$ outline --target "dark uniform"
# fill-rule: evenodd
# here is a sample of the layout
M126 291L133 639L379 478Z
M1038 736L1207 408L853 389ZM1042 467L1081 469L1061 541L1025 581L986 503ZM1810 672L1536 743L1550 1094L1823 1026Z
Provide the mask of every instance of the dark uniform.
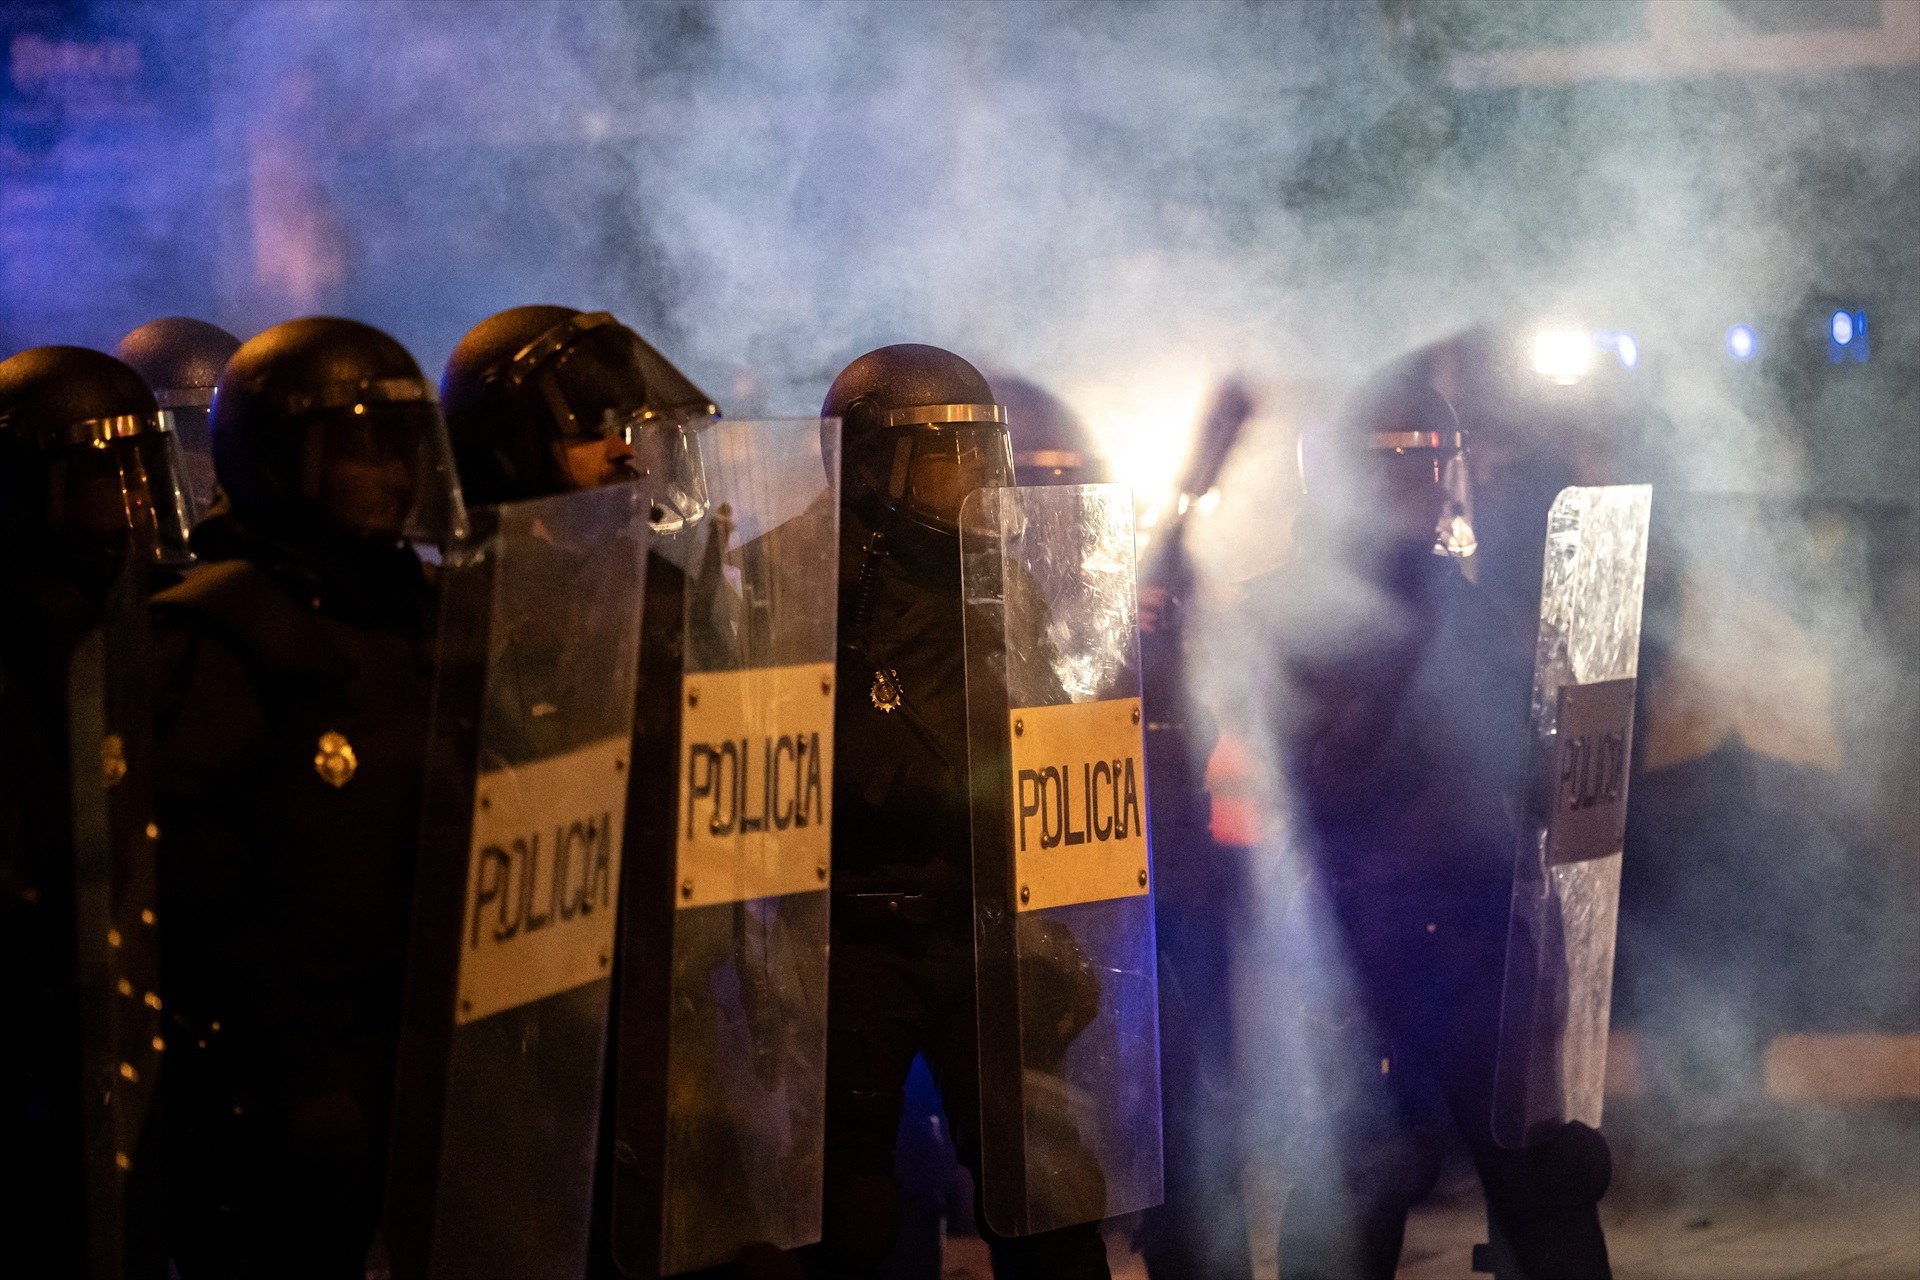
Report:
M1449 1115L1469 1148L1486 1193L1490 1228L1504 1276L1593 1280L1609 1274L1597 1213L1610 1168L1604 1139L1586 1126L1569 1124L1548 1142L1516 1151L1499 1146L1492 1134L1494 1082L1519 815L1524 812L1531 677L1530 629L1463 576L1455 559L1434 553L1442 453L1460 448L1450 406L1419 384L1397 387L1385 404L1369 403L1357 417L1387 488L1371 491L1381 525L1342 546L1318 523L1304 526L1295 567L1281 572L1264 595L1280 609L1278 644L1294 696L1282 746L1301 846L1314 873L1295 908L1295 942L1312 935L1323 953L1301 952L1292 973L1318 976L1304 1002L1304 1076L1295 1098L1292 1186L1281 1221L1280 1267L1283 1277L1392 1277L1398 1262L1407 1214L1439 1177L1442 1150L1434 1125ZM1358 634L1326 635L1335 590L1368 603ZM1350 554L1361 576L1342 582L1338 564Z
M433 596L417 555L402 536L410 515L453 510L433 394L409 355L387 335L347 320L311 319L279 325L242 346L223 375L213 425L216 464L228 504L194 532L202 570L154 600L163 912L170 918L164 954L169 1005L189 1030L168 1076L173 1245L182 1276L359 1276L379 1218L428 711Z
M151 737L143 646L147 582L184 558L186 506L178 482L170 419L134 370L101 352L48 346L0 362L0 577L7 585L10 612L0 634L0 1019L11 1031L0 1064L0 1237L21 1274L126 1278L164 1275L158 1216L159 1165L152 1099L164 1042L157 974L157 919L153 894Z
M960 1160L980 1182L980 1106L976 1028L966 686L956 517L965 492L1010 480L1010 458L990 386L969 364L937 348L897 345L865 355L837 377L821 413L844 419L839 655L836 692L833 861L833 935L830 986L823 1242L807 1253L809 1270L821 1276L871 1276L888 1256L901 1222L893 1156L905 1082L916 1054L925 1057L939 1086ZM994 1234L979 1221L1002 1276L1106 1276L1104 1245L1096 1223L1018 1239Z

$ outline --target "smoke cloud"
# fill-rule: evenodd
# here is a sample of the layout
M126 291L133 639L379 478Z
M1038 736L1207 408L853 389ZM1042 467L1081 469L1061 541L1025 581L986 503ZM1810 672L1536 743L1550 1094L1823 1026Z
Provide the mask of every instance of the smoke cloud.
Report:
M615 310L739 416L814 413L835 370L887 341L929 341L1042 383L1081 411L1150 509L1162 501L1206 397L1228 375L1250 379L1262 412L1194 537L1206 603L1193 683L1259 754L1286 692L1235 609L1244 584L1284 556L1298 496L1294 436L1394 355L1476 324L1627 329L1638 339L1637 396L1661 409L1643 455L1661 486L1648 639L1670 655L1642 678L1691 673L1707 749L1727 740L1834 775L1832 807L1864 825L1877 869L1820 845L1834 879L1799 878L1881 975L1861 1016L1890 1026L1911 1009L1915 859L1911 737L1920 705L1912 509L1920 484L1912 281L1920 277L1920 70L1907 67L1501 86L1462 56L1584 39L1645 39L1650 7L1371 3L464 3L460 2L105 5L12 22L4 341L100 344L151 315L198 310L243 334L299 313L344 312L391 330L434 372L467 327L502 307L537 301ZM1875 362L1845 384L1812 338L1829 300L1871 309ZM1278 846L1256 860L1257 924L1271 931L1293 906L1300 868ZM1711 989L1700 997L1715 1036L1745 1053L1758 1019ZM1257 1035L1279 954L1249 949L1248 1026ZM1728 361L1721 337L1736 322L1758 327L1766 356L1752 367ZM1688 5L1706 36L1746 32L1741 5ZM152 99L134 113L98 88L118 76ZM1804 962L1835 981L1849 954L1820 944ZM1819 711L1790 717L1794 746L1757 723L1802 703ZM58 236L45 228L62 201L79 212ZM155 163L126 155L125 138L147 139ZM1741 928L1708 912L1692 922L1709 931ZM59 40L112 47L63 55ZM1690 494L1744 495L1703 507Z

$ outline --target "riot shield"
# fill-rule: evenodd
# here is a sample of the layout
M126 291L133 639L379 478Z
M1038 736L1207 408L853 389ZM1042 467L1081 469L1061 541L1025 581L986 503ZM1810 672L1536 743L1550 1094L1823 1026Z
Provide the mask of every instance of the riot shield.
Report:
M154 1092L165 1044L159 984L151 700L147 679L147 599L143 573L131 566L112 589L100 624L82 638L69 663L66 689L73 870L73 932L79 1041L79 1098L83 1160L86 1275L100 1278L160 1273L157 1166L152 1136Z
M1569 1120L1600 1125L1651 495L1648 485L1563 489L1548 516L1530 730L1528 792L1516 860L1493 1109L1493 1135L1505 1147L1529 1146Z
M627 796L648 525L646 500L635 485L621 485L482 510L443 568L441 626L385 1228L394 1276L579 1277L586 1267Z
M961 535L972 809L983 1199L987 1221L998 1233L1025 1235L1150 1208L1162 1199L1162 1160L1156 970L1131 501L1120 485L982 489L963 507Z
M635 749L635 784L618 964L617 1023L609 1089L613 1114L606 1169L607 1247L620 1272L633 1277L665 1276L725 1263L751 1243L793 1248L818 1239L821 1222L838 526L837 420L713 423L695 437L708 500L702 517L658 538L650 576Z

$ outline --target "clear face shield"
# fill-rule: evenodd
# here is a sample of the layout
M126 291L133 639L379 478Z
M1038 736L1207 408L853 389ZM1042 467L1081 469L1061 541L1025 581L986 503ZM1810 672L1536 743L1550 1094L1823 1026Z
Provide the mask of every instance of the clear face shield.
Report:
M189 513L190 523L197 523L212 503L217 487L211 448L210 422L213 387L176 389L156 389L155 394L160 407L173 414L173 432L178 456L183 469L183 481L192 505Z
M653 527L660 533L673 533L704 517L710 502L696 435L702 419L716 418L718 409L683 376L612 315L604 312L579 315L547 332L515 357L516 381L541 404L560 434L553 444L563 477L575 489L638 480L653 498Z
M52 442L48 458L48 520L52 527L80 533L107 543L124 543L136 558L152 563L179 566L192 562L187 541L192 501L176 446L171 412L161 410L155 413L123 415L74 423Z
M1470 569L1477 546L1465 435L1458 430L1441 432L1418 431L1373 433L1367 441L1374 456L1373 472L1378 476L1378 491L1369 496L1380 504L1379 515L1392 526L1395 541L1413 542L1431 536L1433 555L1451 557Z
M607 412L598 431L569 431L555 446L568 479L575 489L636 481L646 489L652 504L649 520L657 533L674 533L700 520L711 506L698 441L698 424L656 418L646 411L622 418Z
M886 496L895 509L926 525L947 533L959 533L964 499L975 490L1010 486L1014 481L1014 470L1004 411L999 405L937 405L890 411L885 424L895 432Z
M359 537L447 545L464 531L464 512L455 483L444 430L437 407L412 383L402 385L417 391L417 398L380 400L369 398L322 409L306 417L303 424L302 495L342 530Z

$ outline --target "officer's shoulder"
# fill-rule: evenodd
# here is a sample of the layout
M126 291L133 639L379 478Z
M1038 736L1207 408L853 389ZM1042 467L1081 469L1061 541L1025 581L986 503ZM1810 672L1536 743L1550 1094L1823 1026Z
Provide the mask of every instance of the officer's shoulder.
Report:
M180 583L156 595L152 602L157 633L183 630L208 635L245 660L287 673L322 679L337 678L343 673L343 662L315 631L311 611L293 599L269 573L249 560L235 559L203 564Z
M155 618L163 623L208 623L221 630L248 631L255 616L271 616L283 610L298 609L269 574L249 561L236 559L205 563L195 568L181 582L155 594L151 599Z

